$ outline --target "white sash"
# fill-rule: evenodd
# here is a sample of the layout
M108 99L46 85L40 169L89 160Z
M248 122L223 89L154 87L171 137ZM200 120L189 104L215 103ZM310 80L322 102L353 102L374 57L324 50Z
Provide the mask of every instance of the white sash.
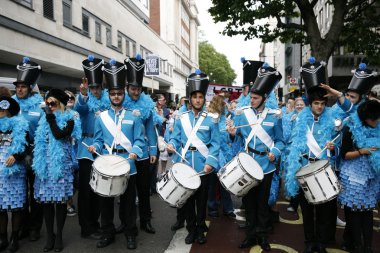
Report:
M196 147L199 152L206 158L207 158L208 154L208 149L206 145L200 140L196 134L201 124L206 116L202 111L200 117L197 122L197 124L193 127L195 128L192 127L188 113L182 115L180 119L185 133L188 139L186 144L182 151L182 156L185 157L185 155L191 143L194 147Z
M307 145L309 149L314 155L316 158L320 153L321 155L322 150L319 146L312 133L312 132L308 126L307 137Z
M245 146L246 150L249 144L249 143L254 135L255 135L270 149L274 146L274 142L267 132L265 130L261 125L261 124L265 118L268 112L268 108L265 108L258 120L252 109L248 109L244 110L244 113L247 120L250 125L253 124L256 124L251 126L251 131L246 141Z
M100 116L104 124L107 129L111 134L114 138L118 135L119 138L120 136L120 145L130 153L131 153L132 149L132 145L130 141L124 134L121 130L121 127L119 130L118 127L110 116L109 117L108 111L105 111L101 113ZM124 119L120 117L119 119L119 123L120 122Z

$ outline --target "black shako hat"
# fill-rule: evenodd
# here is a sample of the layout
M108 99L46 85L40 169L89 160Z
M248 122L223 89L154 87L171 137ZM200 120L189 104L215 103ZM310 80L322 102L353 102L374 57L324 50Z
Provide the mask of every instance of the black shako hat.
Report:
M102 68L104 64L104 60L97 58L96 58L92 55L88 55L88 58L82 62L82 66L84 71L84 73L88 81L88 86L91 87L102 86L103 80L103 73Z
M69 99L69 97L63 90L59 89L58 89L52 88L54 89L49 90L46 96L46 99L50 98L48 97L53 97L59 101L66 106Z
M358 68L356 70L352 70L353 76L347 90L350 91L354 91L362 95L367 93L371 90L374 85L376 81L377 72L375 72L369 69L367 69L367 65L364 63L360 63Z
M127 70L127 85L131 85L137 87L142 87L144 73L145 67L145 60L143 59L142 58L140 54L137 54L135 58L128 58L124 60Z
M207 75L201 72L201 70L197 69L195 72L189 75L186 81L186 97L190 99L190 98L192 94L193 93L197 91L201 92L205 97L206 95L209 84L209 80Z
M104 65L102 69L103 69L105 79L107 87L109 90L114 89L123 89L125 88L126 78L126 66L122 63L118 62L114 59L110 59L110 61Z
M271 92L282 78L281 74L274 68L270 67L267 63L264 63L260 69L259 68L258 74L250 91L251 93L255 93L261 95L265 98L267 98Z
M18 114L20 110L20 107L16 100L10 97L5 96L1 96L0 99L0 109L7 110L8 110L12 117Z
M309 57L309 62L305 64L300 68L300 72L304 82L306 90L310 90L310 89L315 87L319 87L321 83L326 83L326 69L325 67L326 63L322 61L321 62L317 62L314 57Z
M251 86L255 80L256 79L259 68L265 63L260 61L247 60L243 57L242 56L241 61L243 65L243 87L248 86L246 85Z
M24 83L32 88L36 83L41 73L42 69L40 65L36 63L31 61L28 57L23 57L23 61L17 65L17 78L15 82L14 81L14 85L17 85L19 83Z

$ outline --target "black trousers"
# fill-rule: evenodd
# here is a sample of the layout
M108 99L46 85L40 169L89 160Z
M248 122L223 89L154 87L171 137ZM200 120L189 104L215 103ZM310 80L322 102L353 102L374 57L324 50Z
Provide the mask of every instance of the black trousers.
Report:
M81 227L81 233L84 237L97 231L99 227L99 222L98 222L100 215L99 196L93 192L89 184L91 175L93 161L86 159L79 159L79 180L78 203L78 214L79 224Z
M304 231L305 241L307 243L319 243L323 245L328 244L331 240L331 235L334 234L335 236L336 224L336 214L333 221L331 217L331 213L336 211L337 206L336 199L317 205L309 204L304 195L305 194L301 194L300 199L300 205L302 210Z
M186 223L187 223L186 227L190 234L194 232L199 233L207 232L207 227L205 223L207 203L210 177L210 174L206 174L208 175L201 176L201 184L195 193L188 199L183 207L185 210Z
M149 164L149 159L139 161L135 161L137 171L136 178L136 182L137 194L139 201L139 209L140 225L150 221L151 217L150 194L150 186L149 169L150 162ZM119 217L122 222L126 219L126 209L125 211L126 206L124 202L125 198L120 197Z
M373 210L363 211L354 211L345 205L344 210L346 222L346 225L344 233L344 241L349 244L357 248L361 247L368 248L372 248L373 234Z
M34 187L35 175L31 168L27 166L27 171L26 177L27 181L26 186L27 184L26 191L27 191L26 206L22 211L23 212L22 217L22 229L26 231L40 231L43 223L43 206L34 199Z
M125 212L122 222L126 224L125 230L124 232L126 236L137 236L137 231L136 220L137 216L135 200L136 198L136 175L131 175L128 181L128 185L126 190L120 197L120 206ZM100 197L101 211L101 229L105 237L110 237L114 236L115 232L114 219L114 197Z
M267 238L269 232L271 228L271 219L268 202L272 180L273 174L275 172L270 172L272 173L265 174L263 179L261 183L257 186L252 188L247 194L244 202L246 206L245 212L248 225L247 232L247 238L253 238L257 237L262 238Z

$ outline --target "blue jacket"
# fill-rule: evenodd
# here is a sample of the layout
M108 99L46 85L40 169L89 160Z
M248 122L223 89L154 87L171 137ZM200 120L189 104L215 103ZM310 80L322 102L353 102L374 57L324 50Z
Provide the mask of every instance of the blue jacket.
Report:
M143 129L141 119L133 115L132 111L126 110L125 114L122 120L121 129L123 134L128 138L132 145L131 153L135 153L140 159L143 155L143 151L142 149L145 144L143 134ZM101 154L109 154L107 149L105 147L106 143L110 148L114 140L114 136L110 133L108 129L104 123L101 117L97 117L95 124L95 133L93 145L96 147L97 151ZM122 109L116 114L114 109L112 108L107 111L103 112L109 115L117 125L122 112ZM130 166L130 175L136 174L136 169L134 160L129 160ZM128 159L129 154L128 152L117 154L118 155ZM113 147L115 149L125 149L119 144Z
M270 148L270 152L274 154L276 158L275 162L270 162L268 157L265 155L257 155L250 152L250 153L263 169L264 175L272 172L276 169L275 166L276 162L280 157L283 150L285 146L283 138L282 125L282 121L279 115L276 110L269 109L267 114L264 120L262 121L261 126L264 129L274 142L274 146ZM249 124L249 123L244 113L244 110L253 110L256 116L258 111L248 106L240 109L241 111L235 111L234 125L237 126ZM258 151L263 152L268 151L268 147L258 138L254 134L254 137L250 141L248 145L249 147ZM242 136L244 143L250 134L252 127L246 127L238 128L236 134Z
M215 119L208 114L203 121L201 125L196 134L196 135L208 148L208 154L206 158L201 154L199 150L194 151L188 150L185 155L185 159L190 163L189 165L194 168L198 172L203 171L205 163L211 166L215 169L218 169L218 159L219 155L220 143L219 126ZM177 151L181 150L181 147L185 147L188 139L185 133L181 120L181 118L188 114L191 126L194 127L199 119L201 114L195 115L194 116L194 112L191 110L182 114L181 114L174 124L174 129L172 135L171 133L169 144L172 144Z

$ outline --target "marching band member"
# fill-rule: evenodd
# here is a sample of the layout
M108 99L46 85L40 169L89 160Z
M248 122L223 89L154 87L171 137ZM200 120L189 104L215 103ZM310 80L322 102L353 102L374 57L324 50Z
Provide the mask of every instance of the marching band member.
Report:
M81 228L81 238L97 240L101 239L101 234L98 233L99 225L98 219L100 215L99 198L93 191L89 185L94 157L87 149L82 142L86 143L89 145L93 142L95 122L101 112L109 109L110 103L107 90L102 90L103 76L102 67L104 63L103 59L96 58L90 54L87 59L82 62L82 65L86 78L82 79L82 83L79 88L80 94L78 95L74 110L78 112L80 116L82 124L82 137L78 142L78 149L77 156L79 167L78 211L79 224Z
M338 133L335 128L333 110L326 108L327 99L325 90L319 87L320 83L324 83L325 77L325 70L324 63L317 62L312 57L308 63L302 66L301 72L307 91L309 106L305 108L299 113L293 133L290 147L290 151L285 164L286 168L286 180L285 184L287 193L290 197L296 196L299 190L295 174L302 166L320 159L327 159L328 155L333 157L335 149L335 144L330 142ZM330 215L336 212L336 198L317 205L309 204L304 195L300 193L300 205L302 210L305 241L306 245L304 253L310 253L316 250L322 253L326 253L326 245L335 234L336 214ZM329 150L326 152L321 152L325 146Z
M250 91L250 106L243 107L235 112L234 124L237 126L258 123L254 126L235 129L232 124L227 127L229 133L234 136L239 135L244 138L245 146L249 153L260 165L264 172L264 177L260 185L251 189L245 197L246 213L246 218L248 222L247 234L245 240L238 246L241 248L246 248L254 245L259 244L263 250L267 251L271 250L268 240L268 233L270 229L270 216L268 202L273 173L274 173L277 159L279 159L284 146L280 115L277 110L273 110L266 107L265 102L269 95L281 78L280 73L267 64L263 64L259 70L258 75Z
M0 197L0 252L8 247L7 252L15 252L19 249L18 240L18 234L22 224L22 211L25 207L27 194L26 187L26 173L24 164L22 162L24 156L23 154L27 145L27 140L28 122L21 116L17 116L20 110L20 106L13 98L2 96L0 98L0 182L1 186ZM7 234L8 222L8 211L12 212L12 235L10 239L10 246Z
M33 169L36 175L36 179L34 185L34 198L43 205L43 210L47 234L46 244L43 250L45 252L52 250L59 253L63 248L62 233L66 218L67 212L67 201L73 197L73 163L71 138L79 139L81 135L81 125L79 117L72 111L66 108L68 100L68 96L64 91L57 89L52 89L47 93L46 100L46 116L41 118L37 129L35 133L35 144L33 162ZM57 227L56 235L54 233L54 218L56 215Z
M123 105L125 94L125 78L126 72L124 64L111 59L110 62L105 64L104 68L104 74L109 91L109 96L111 103L111 108L103 112L96 118L94 134L94 143L87 149L92 153L98 152L103 155L107 153L129 158L130 169L127 189L122 196L126 200L119 205L125 205L125 216L123 221L126 225L124 232L127 240L127 249L136 249L137 245L136 240L137 233L136 218L136 207L135 203L136 193L136 171L135 160L139 157L143 157L143 148L145 143L143 138L143 128L141 120L130 110L126 110ZM115 241L115 227L113 222L114 214L114 197L100 197L101 209L101 228L103 232L103 238L95 245L99 248L103 248Z
M43 97L39 94L33 94L32 91L41 73L41 65L31 61L28 57L24 57L22 62L17 65L17 71L18 73L17 78L14 84L16 87L16 94L12 97L17 101L20 106L20 114L28 121L29 127L29 137L25 160L26 166L27 186L26 191L29 197L27 199L27 207L23 211L23 222L20 234L20 238L29 235L29 241L35 241L39 239L43 220L43 215L42 206L34 200L34 188L33 188L35 177L31 167L32 161L32 154L34 146L34 141L35 131L37 128L39 120L44 115L41 105L43 102Z
M380 187L380 152L379 148L380 136L380 103L376 101L366 101L359 105L357 112L352 114L349 119L347 124L348 128L344 131L342 143L342 158L340 178L343 190L338 196L338 200L344 207L345 215L347 224L346 228L348 235L344 238L349 250L358 253L371 253L373 230L373 210L376 206ZM350 241L345 240L350 239Z
M182 155L190 163L189 165L200 174L201 181L201 185L193 195L188 199L183 207L185 211L188 234L185 240L185 244L192 244L196 239L200 245L206 243L204 232L208 230L205 223L208 191L210 174L214 169L218 168L218 161L220 144L219 143L219 129L217 121L218 115L210 114L202 110L205 103L205 97L209 82L207 75L196 69L195 73L190 74L187 80L187 95L189 98L192 109L180 115L179 119L175 121L174 129L167 148L168 152L173 152L182 148Z
M135 58L127 58L124 62L127 69L126 79L127 85L127 92L123 104L125 109L132 110L141 118L143 126L143 132L142 130L145 145L143 147L143 156L140 156L135 163L137 168L136 183L139 209L140 225L141 229L148 233L154 234L155 230L151 224L150 186L149 173L149 165L155 163L157 158L157 137L154 125L156 124L158 117L154 110L155 104L149 95L146 95L142 90L143 77L145 66L145 62L138 53ZM117 228L117 232L121 232L124 227L123 220L126 220L125 205L120 204L119 215L121 222L122 220L121 226ZM125 202L124 195L120 199L121 203Z

